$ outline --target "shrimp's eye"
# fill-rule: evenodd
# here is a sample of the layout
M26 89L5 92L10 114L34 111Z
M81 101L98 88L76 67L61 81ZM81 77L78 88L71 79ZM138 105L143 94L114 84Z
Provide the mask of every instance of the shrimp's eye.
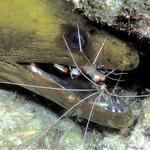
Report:
M80 50L80 44L81 42L81 47L82 49L85 43L85 40L82 32L80 32L80 38L79 37L78 33L75 29L75 31L72 31L67 34L67 39L66 39L69 46L71 50ZM79 38L80 39L80 43L79 40Z

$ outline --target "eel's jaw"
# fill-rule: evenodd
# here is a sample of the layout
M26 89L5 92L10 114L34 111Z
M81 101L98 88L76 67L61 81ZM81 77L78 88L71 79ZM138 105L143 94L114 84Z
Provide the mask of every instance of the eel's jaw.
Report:
M51 64L37 64L31 63L33 64L28 65L29 70L37 74L51 82L54 82L55 85L59 87L57 88L72 89L74 89L75 90L70 91L78 95L82 98L86 97L88 93L89 94L92 94L94 90L90 83L85 80L80 79L76 78L77 79L72 79L70 74L65 74L64 76L64 74L59 72L59 70L56 70L56 69L52 67L54 66ZM87 89L91 89L91 93L90 91L85 92L87 91L82 92L75 89L81 89L82 90ZM58 72L55 72L56 71ZM68 91L69 93L69 90Z
M90 82L86 80L78 79L73 80L70 78L66 77L66 78L59 76L56 75L46 71L45 70L42 66L33 65L29 65L28 68L29 71L32 71L35 76L40 76L40 80L45 80L50 88L69 89L76 89L72 91L67 90L63 91L55 90L52 92L51 90L47 90L48 93L44 94L44 96L68 110L72 110L76 105L76 109L73 109L75 111L75 114L79 115L80 117L88 119L92 108L94 104L93 115L90 120L98 124L113 128L124 128L128 127L132 125L134 119L131 108L128 106L123 102L119 102L119 104L116 100L115 104L110 98L110 95L107 95L105 92L94 89L96 91L92 91L93 87ZM101 94L102 92L103 94L101 97L101 102L99 103L95 102L96 97ZM91 91L83 92L76 90L77 89L91 89ZM40 93L43 97L43 92L42 94ZM91 95L91 97L87 96ZM117 110L119 107L119 111ZM37 94L37 91L33 91L36 92ZM87 99L85 98L88 97Z
M72 79L71 75L70 74L64 75L63 73L65 72L60 73L57 69L53 68L54 65L50 64L52 65L36 64L33 63L29 65L30 70L35 73L36 73L41 76L52 82L60 88L65 89L72 89L71 92L83 99L89 95L94 93L99 92L98 95L101 95L99 99L100 100L95 100L99 97L95 96L89 98L91 99L87 99L87 103L88 102L92 105L96 105L108 111L120 113L127 110L127 108L125 104L124 104L115 97L108 95L107 91L106 93L107 87L106 85L102 80L101 85L95 86L98 84L96 83L94 84L88 80L82 77L83 78L78 78ZM49 66L50 67L45 67L45 66ZM58 71L58 72L55 73L55 71ZM86 91L86 88L87 89L89 90ZM84 89L85 91L83 92ZM103 93L102 95L100 94ZM97 71L98 73L98 70ZM67 90L66 91L67 93ZM69 90L68 91L69 93Z
M61 87L56 84L56 82L62 85L66 88L79 88L78 84L79 85L83 85L79 87L83 89L91 88L91 84L89 82L80 80L78 82L74 80L69 80L68 78L64 79L49 73L38 67L37 68L37 69L41 69L40 73L35 69L36 70L31 69L30 65L26 64L26 65L14 63L4 62L6 61L0 61L0 73L1 83L10 84L21 86L25 88L54 102L63 107L67 110L72 110L78 115L83 118L88 119L93 105L88 101L94 99L94 95L98 94L99 93L94 91L88 92L81 92L85 94L81 95L76 89L74 92L60 88ZM134 120L132 112L132 111L129 106L127 110L127 111L119 113L106 110L99 106L95 106L93 112L92 116L90 120L100 125L101 125L113 128L125 128L131 126ZM55 90L59 88L61 90ZM44 75L42 74L44 71ZM86 98L84 97L89 96Z

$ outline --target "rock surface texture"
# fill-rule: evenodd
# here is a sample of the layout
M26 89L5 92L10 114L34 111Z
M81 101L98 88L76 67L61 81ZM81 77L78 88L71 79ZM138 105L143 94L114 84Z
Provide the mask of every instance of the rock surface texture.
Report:
M87 134L85 143L83 146L83 138L84 132L80 126L74 123L67 117L61 120L51 129L44 133L44 131L47 127L51 125L58 119L58 115L57 115L50 110L34 102L27 98L24 98L20 95L1 89L0 92L0 150L7 150L9 149L14 150L36 150L40 149L51 150L109 150L140 150L138 149L146 150L150 149L150 114L150 104L149 99L145 100L142 107L143 111L142 119L130 130L116 132L111 130L104 130L98 131L94 129L90 129ZM39 135L43 134L38 140Z
M83 12L89 19L94 20L103 24L106 24L115 28L118 30L124 30L130 33L132 33L137 34L139 38L143 38L141 37L148 38L149 41L150 39L150 0L91 0L93 1L85 0L69 0L67 1L72 1L74 4L75 8L82 10Z

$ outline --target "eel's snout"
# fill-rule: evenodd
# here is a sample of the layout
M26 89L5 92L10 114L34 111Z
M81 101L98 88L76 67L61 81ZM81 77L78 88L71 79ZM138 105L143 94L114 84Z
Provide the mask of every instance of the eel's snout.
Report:
M93 33L90 32L90 28L87 32L88 40L86 41L90 42L87 44L90 45L88 51L87 49L87 54L90 61L91 62L93 63L94 62L97 67L106 69L125 70L131 70L137 67L139 63L139 58L137 49L132 45L122 40L121 40L114 35L110 34L107 32L100 30L96 28L95 27L95 31L92 27Z

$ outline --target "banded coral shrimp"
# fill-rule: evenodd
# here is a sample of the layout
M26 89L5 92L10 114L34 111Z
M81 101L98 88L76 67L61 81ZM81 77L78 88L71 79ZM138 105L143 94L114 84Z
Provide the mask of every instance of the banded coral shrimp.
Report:
M73 58L76 65L75 65L84 77L92 84L93 84L93 88L91 89L67 89L63 87L64 86L57 84L62 88L52 88L40 86L28 85L22 84L24 85L19 84L17 85L23 86L27 86L32 87L49 89L56 90L60 90L75 91L93 91L95 92L91 94L91 93L86 97L81 100L81 101L77 103L65 113L55 122L44 131L41 132L43 132L37 139L37 140L41 137L50 129L57 124L59 120L60 120L69 112L77 106L83 102L87 99L94 96L95 95L96 97L96 98L94 97L94 100L90 102L92 105L92 107L88 117L88 121L86 129L87 130L91 116L95 106L95 102L96 104L99 99L102 102L97 104L101 106L105 109L105 112L111 112L112 116L116 114L115 113L123 115L122 114L126 106L122 105L120 102L111 100L111 98L122 98L127 96L120 96L116 94L115 93L115 89L117 88L118 84L120 81L121 76L120 76L116 85L113 91L114 91L114 92L109 92L106 87L105 83L101 84L100 85L96 83L90 78L84 73L80 69L77 64L73 56L71 55L72 59ZM30 66L33 72L37 72L37 73L41 74L44 72L37 67L33 65L32 65ZM63 38L65 43L68 48L68 51L72 54L67 43L67 41ZM106 76L106 77L115 71L113 70L104 76ZM85 142L85 139L87 131L85 131L85 134L83 142ZM2 83L11 84L16 84L14 83L4 82ZM122 73L118 74L120 75L121 74L122 76ZM146 95L144 96L148 96L150 95ZM79 34L78 36L80 36ZM91 75L90 77L92 77ZM107 119L109 119L108 117ZM35 142L37 142L36 140ZM143 98L143 95L142 96Z

